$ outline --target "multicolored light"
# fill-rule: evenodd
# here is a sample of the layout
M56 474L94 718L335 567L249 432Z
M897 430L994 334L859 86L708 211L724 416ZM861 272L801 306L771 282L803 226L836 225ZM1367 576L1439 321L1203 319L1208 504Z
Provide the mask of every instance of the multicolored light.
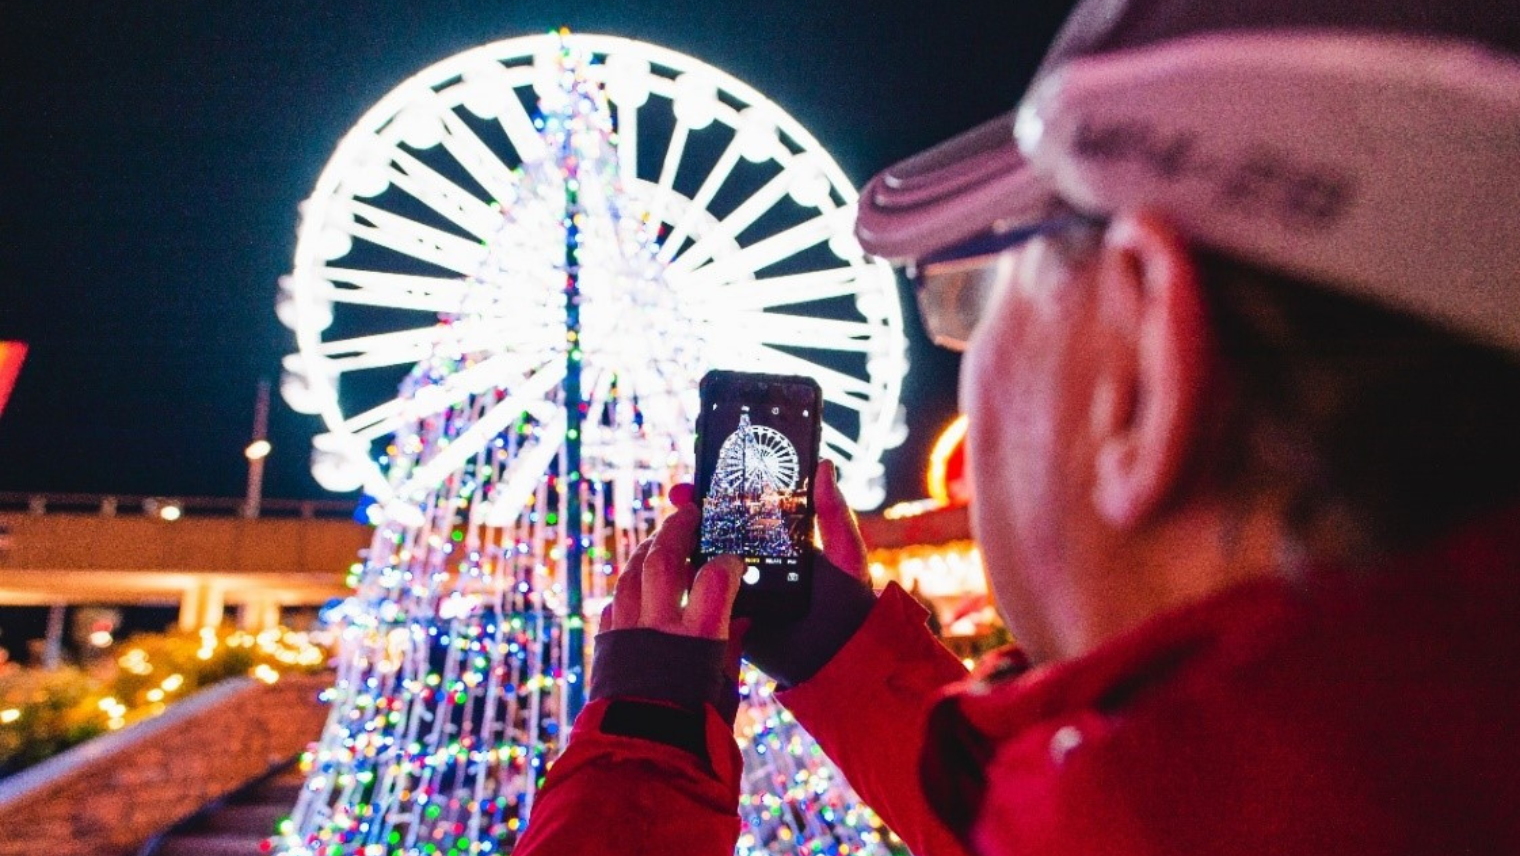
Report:
M682 404L694 390L639 383L637 396L625 372L681 379L700 376L699 353L687 345L660 343L661 359L682 362L667 374L645 364L649 338L626 332L627 344L599 340L593 331L609 329L609 312L664 312L672 298L661 274L659 228L622 185L612 108L587 55L564 40L541 87L534 129L547 156L514 169L511 197L495 200L501 226L484 245L484 266L468 280L459 311L440 316L439 342L402 382L399 399L405 418L380 459L391 489L373 508L374 538L351 578L356 592L341 609L338 680L325 697L334 705L323 737L302 761L308 783L271 847L290 856L449 856L509 851L526 824L544 775L563 746L584 686L585 615L597 615L631 549L654 529L669 485L688 476L691 422ZM870 853L884 836L814 746L753 678L747 685L745 748L753 763L745 778L761 789L745 806L765 806L770 815L747 811L746 852ZM474 321L507 313L565 327L548 357L516 368L524 379L510 386L476 383L488 361L505 359L476 341ZM564 288L524 289L549 272Z

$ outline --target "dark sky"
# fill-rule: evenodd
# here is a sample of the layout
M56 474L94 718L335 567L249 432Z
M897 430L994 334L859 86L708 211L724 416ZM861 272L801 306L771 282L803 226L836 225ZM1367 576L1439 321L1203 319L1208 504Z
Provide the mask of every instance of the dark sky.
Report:
M0 426L0 490L204 496L240 496L257 378L275 378L294 340L272 313L277 278L291 266L297 210L340 137L380 97L413 72L474 45L557 27L628 36L670 47L720 67L774 99L814 134L858 185L883 166L1012 107L1066 9L1065 0L912 4L863 0L736 2L288 2L261 0L250 3L25 4L4 13L0 85L0 338L28 341L32 349ZM912 370L905 391L913 436L887 460L891 499L918 497L926 446L953 409L954 358L927 346L910 316ZM291 412L275 395L266 497L324 497L307 472L310 439L320 420Z

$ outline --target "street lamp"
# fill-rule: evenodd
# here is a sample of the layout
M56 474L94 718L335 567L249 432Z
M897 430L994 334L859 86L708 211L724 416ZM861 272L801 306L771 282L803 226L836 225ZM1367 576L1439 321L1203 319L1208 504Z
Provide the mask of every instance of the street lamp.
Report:
M257 390L252 438L244 453L249 463L249 467L245 502L242 512L244 517L255 518L259 515L262 496L263 470L264 460L272 449L271 443L266 439L268 420L270 384L266 381L260 379Z

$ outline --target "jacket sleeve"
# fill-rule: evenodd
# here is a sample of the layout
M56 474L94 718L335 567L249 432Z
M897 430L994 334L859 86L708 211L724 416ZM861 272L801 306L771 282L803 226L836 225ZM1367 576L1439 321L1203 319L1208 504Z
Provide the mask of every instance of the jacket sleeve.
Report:
M730 728L710 705L698 714L653 702L613 699L590 702L577 718L566 750L550 769L532 811L527 829L512 852L517 856L617 853L626 856L665 856L676 853L694 856L732 856L739 832L737 801L742 762Z
M965 850L931 812L919 782L919 758L924 745L929 707L945 687L967 678L967 669L926 628L927 611L895 583L885 590L866 621L845 646L813 677L777 695L841 770L853 788L917 856L960 856Z

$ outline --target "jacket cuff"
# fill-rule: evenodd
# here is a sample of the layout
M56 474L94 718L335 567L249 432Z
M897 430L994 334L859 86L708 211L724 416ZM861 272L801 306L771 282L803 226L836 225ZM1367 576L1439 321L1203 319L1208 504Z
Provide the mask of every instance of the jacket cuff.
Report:
M722 783L727 794L721 811L731 815L735 810L743 761L735 739L732 725L722 721L716 710L707 705L697 715L660 703L635 700L614 701L602 699L590 701L577 717L565 752L550 770L550 777L563 777L588 760L603 772L609 769L608 760L665 763L674 762L678 768L689 760L692 770L699 770ZM680 722L681 734L664 734L665 726L659 723L659 710L671 714L670 723ZM662 781L668 784L679 778L679 771L661 774ZM657 721L640 724L628 722L630 713L636 718ZM694 737L702 743L700 750L693 744Z
M662 703L699 713L705 705L711 705L730 726L735 720L739 698L737 685L724 671L726 641L673 634L646 628L605 631L596 637L589 696L591 700L612 699L637 699Z

